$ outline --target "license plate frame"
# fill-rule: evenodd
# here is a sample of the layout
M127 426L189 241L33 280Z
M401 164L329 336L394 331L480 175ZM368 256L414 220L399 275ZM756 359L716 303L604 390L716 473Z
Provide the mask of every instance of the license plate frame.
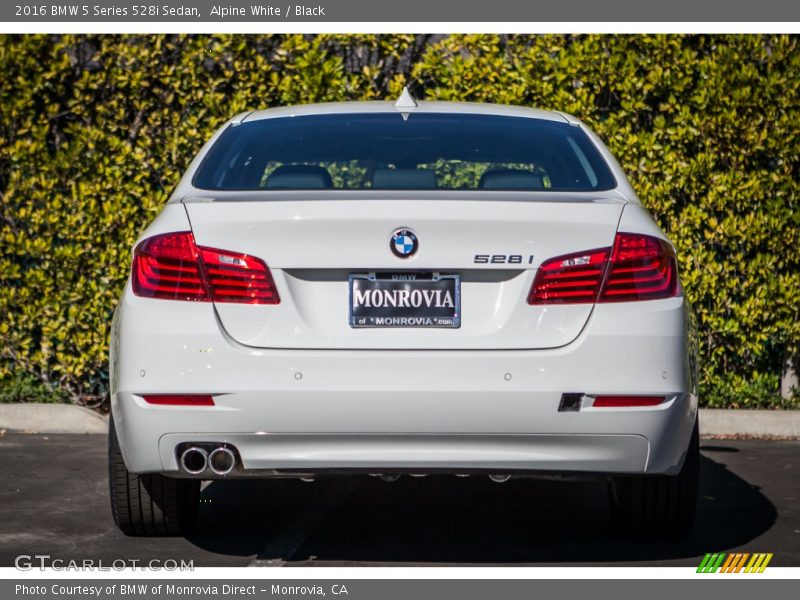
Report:
M371 272L349 274L348 293L348 314L350 327L356 329L458 329L461 325L461 275L457 273L414 273L400 272L382 273ZM410 306L413 291L419 290L420 294L412 298L421 298L424 305L431 293L446 304L445 292L451 291L452 310L448 307L414 306L371 307L355 306L354 295L362 286L370 292L376 290L381 291L408 290L407 300ZM443 294L437 295L436 290L441 290ZM430 292L426 297L425 291Z

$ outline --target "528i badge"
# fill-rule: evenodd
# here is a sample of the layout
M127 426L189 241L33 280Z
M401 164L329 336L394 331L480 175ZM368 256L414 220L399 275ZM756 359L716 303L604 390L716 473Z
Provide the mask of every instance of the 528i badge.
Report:
M472 261L476 264L532 264L534 260L534 255L529 255L525 256L517 254L475 254Z

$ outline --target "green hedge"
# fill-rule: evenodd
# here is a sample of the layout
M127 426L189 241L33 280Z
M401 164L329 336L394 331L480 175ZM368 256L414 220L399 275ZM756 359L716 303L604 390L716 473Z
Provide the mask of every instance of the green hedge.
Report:
M107 344L111 315L128 270L131 243L162 206L184 167L211 132L230 116L245 109L298 103L395 97L408 80L419 97L507 103L563 110L581 117L604 138L627 171L639 195L678 247L685 290L697 309L703 338L702 401L708 405L760 406L797 405L797 399L781 401L777 386L785 358L800 355L800 97L800 51L797 38L786 36L479 36L348 35L304 36L0 36L0 244L0 377L1 399L54 393L85 404L103 403L108 393Z

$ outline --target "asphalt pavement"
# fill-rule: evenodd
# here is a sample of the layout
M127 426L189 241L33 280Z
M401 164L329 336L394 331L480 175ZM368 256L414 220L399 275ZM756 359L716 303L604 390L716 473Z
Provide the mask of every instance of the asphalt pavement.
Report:
M0 440L0 566L13 566L16 555L46 554L63 561L93 559L107 564L120 559L193 560L195 566L465 565L571 565L696 566L707 551L774 552L771 566L800 566L800 441L742 441L702 440L701 495L696 525L686 540L667 542L626 540L616 535L609 522L605 490L602 482L564 482L522 479L497 484L484 477L457 478L453 476L405 477L391 484L366 476L331 478L309 483L291 480L214 482L204 487L198 530L187 538L127 538L115 529L108 505L105 435L33 434L4 434Z

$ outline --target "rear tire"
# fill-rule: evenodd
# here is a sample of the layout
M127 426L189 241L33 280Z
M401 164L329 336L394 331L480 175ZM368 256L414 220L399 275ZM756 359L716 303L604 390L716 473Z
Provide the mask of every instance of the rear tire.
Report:
M110 497L112 513L115 524L127 536L175 536L184 534L189 531L196 521L199 505L200 480L176 479L157 474L136 475L129 472L124 463L112 416L110 420L108 452Z
M695 424L683 466L680 472L674 476L663 475L613 478L609 483L609 498L613 525L623 534L636 537L681 538L690 530L694 522L699 488L699 434L697 420Z

